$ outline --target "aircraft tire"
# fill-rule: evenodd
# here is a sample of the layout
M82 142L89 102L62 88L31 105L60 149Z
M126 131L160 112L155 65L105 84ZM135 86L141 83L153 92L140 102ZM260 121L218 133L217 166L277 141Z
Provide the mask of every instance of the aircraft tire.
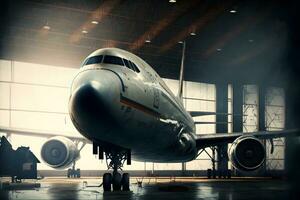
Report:
M81 176L81 172L79 168L76 170L76 174L77 178L80 178Z
M109 173L105 173L103 176L103 188L104 192L106 192L111 191L112 177L113 176Z
M130 183L130 177L129 173L124 173L122 177L122 190L125 191L130 191L130 187L129 189Z
M67 177L70 178L71 178L71 169L68 169L67 173Z
M113 191L117 191L121 190L122 181L122 177L120 173L115 173L113 176L112 181L113 187Z

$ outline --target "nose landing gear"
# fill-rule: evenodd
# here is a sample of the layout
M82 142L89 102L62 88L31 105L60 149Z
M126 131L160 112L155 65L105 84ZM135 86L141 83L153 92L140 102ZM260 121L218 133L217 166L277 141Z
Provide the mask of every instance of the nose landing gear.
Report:
M113 191L120 191L122 188L122 191L129 191L130 179L129 173L123 173L122 175L117 171L122 169L125 161L127 160L127 164L131 164L130 152L128 151L114 151L110 152L105 152L106 157L106 161L108 169L112 169L114 173L105 173L103 176L103 188L105 192L110 191L111 191L111 187L112 185Z

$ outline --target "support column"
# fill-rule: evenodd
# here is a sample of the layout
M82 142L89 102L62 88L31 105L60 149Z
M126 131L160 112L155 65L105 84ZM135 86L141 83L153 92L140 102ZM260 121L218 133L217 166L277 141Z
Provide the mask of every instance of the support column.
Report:
M228 113L228 84L226 83L219 83L217 84L216 85L216 112L219 113ZM227 149L228 145L227 144L225 145L219 145L218 147L218 151L217 160L218 158L217 169L220 175L225 175L228 169L228 162ZM216 117L216 134L221 133L227 133L228 131L228 116L223 114L217 114Z
M264 86L259 86L258 89L258 123L258 131L266 131L266 123L265 114L266 108L265 104L266 98L266 87ZM265 175L266 171L266 161L265 161L262 168L261 173L265 173L262 175ZM266 140L263 141L265 148L266 146ZM267 156L267 151L266 154Z
M182 176L185 176L186 174L186 163L183 162L182 165Z
M243 85L238 84L234 84L232 85L233 89L233 126L233 132L243 132Z
M266 88L264 86L260 86L259 88L258 86L258 97L259 101L258 105L259 109L258 114L258 130L261 131L266 131L266 127L265 112L266 108L265 110L266 91Z

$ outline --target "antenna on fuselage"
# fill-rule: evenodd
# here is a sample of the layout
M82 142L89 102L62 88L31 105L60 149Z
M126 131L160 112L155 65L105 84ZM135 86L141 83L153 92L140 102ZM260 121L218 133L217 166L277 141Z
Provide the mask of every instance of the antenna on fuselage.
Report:
M183 83L184 67L185 56L186 42L184 41L182 42L183 46L182 53L181 64L180 71L179 82L178 95L177 93L178 98L182 100L183 88Z

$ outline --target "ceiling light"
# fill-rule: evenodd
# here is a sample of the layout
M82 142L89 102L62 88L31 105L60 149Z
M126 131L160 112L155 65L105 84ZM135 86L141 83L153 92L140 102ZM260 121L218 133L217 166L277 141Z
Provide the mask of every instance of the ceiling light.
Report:
M145 39L145 43L151 43L151 40L149 35L148 34L146 41Z
M48 30L52 29L51 28L49 25L45 25L44 24L43 29Z
M250 42L251 42L255 41L252 39L247 40Z
M218 47L217 51L221 51L223 49L219 48Z
M98 24L98 21L94 20L90 22L93 24Z
M84 34L87 34L89 32L86 30L82 30L83 35Z
M229 11L231 12L229 13L236 13L237 11L233 9Z
M169 0L170 3L176 3L176 0Z
M190 35L195 36L197 34L195 32L191 32Z
M183 41L180 41L177 43L182 44L183 44Z

